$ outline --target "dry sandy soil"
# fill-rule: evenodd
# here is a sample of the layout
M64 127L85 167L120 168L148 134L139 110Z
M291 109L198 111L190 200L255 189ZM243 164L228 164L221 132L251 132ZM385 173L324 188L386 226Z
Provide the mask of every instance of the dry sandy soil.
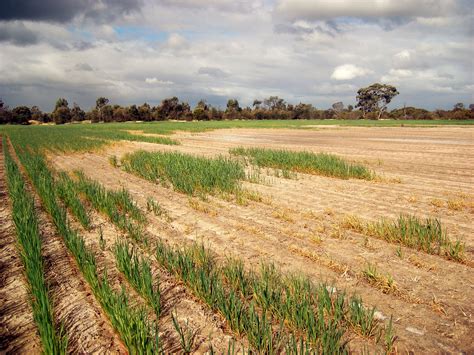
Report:
M474 294L474 228L472 221L474 214L474 129L466 127L398 128L380 128L331 127L311 130L265 129L227 129L194 134L181 131L172 137L182 142L180 146L168 146L137 142L125 142L106 147L101 152L49 156L55 169L69 171L80 169L88 176L112 188L126 187L141 208L145 211L147 198L151 196L166 210L169 218L156 217L149 213L148 233L178 245L193 240L203 241L220 257L235 255L243 258L250 267L257 268L261 261L273 261L285 271L303 272L316 282L328 282L350 294L358 293L367 304L379 310L378 317L387 321L392 314L398 339L396 345L400 352L412 351L416 353L473 352L474 306L471 301ZM212 196L206 201L195 199L132 175L110 165L108 158L114 155L118 157L138 149L150 150L172 150L208 156L228 154L229 148L238 146L280 148L335 153L351 161L367 164L382 178L377 181L348 180L301 174L295 179L279 178L269 171L264 183L244 183L244 187L261 195L261 201L248 200L244 205ZM401 257L396 255L398 246L348 230L341 222L347 214L370 220L397 217L401 212L440 218L451 238L462 240L466 246L466 263L460 263L438 256L402 247ZM162 330L169 335L168 344L173 343L168 312L174 308L198 330L199 347L197 352L205 352L210 341L218 352L225 351L230 334L220 318L197 301L170 275L156 266L154 273L159 274L163 285L167 285ZM111 246L119 234L101 215L94 215L94 230L83 233L88 245L98 253L100 263L110 269L112 277L119 283L121 276L114 270ZM392 275L397 289L387 292L364 279L362 271L369 263L374 264L380 272ZM350 345L354 351L373 346L370 342L353 334ZM108 247L102 252L98 245L97 227L102 227ZM114 337L110 337L109 349L119 350ZM1 228L0 233L8 235L8 228Z

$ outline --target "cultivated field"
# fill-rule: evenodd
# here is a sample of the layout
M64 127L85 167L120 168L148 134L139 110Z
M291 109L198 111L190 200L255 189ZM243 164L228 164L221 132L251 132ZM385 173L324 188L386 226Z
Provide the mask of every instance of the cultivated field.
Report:
M325 122L230 122L79 125L1 128L3 154L0 158L0 302L1 306L0 351L15 353L90 353L94 352L131 353L349 353L449 353L473 353L474 237L474 130L472 126L401 123L356 121L355 126Z

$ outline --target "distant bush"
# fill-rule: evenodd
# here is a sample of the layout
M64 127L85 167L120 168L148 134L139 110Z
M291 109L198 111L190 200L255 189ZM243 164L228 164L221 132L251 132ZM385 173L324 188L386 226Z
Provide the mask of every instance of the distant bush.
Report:
M27 106L20 106L11 110L0 100L0 124L27 124L30 119L45 123L53 121L58 124L88 120L94 123L101 122L156 121L177 120L198 121L233 120L313 120L340 119L344 120L375 119L379 118L401 120L465 120L474 119L474 105L470 105L468 110L462 103L455 104L453 110L439 110L431 111L414 107L406 107L382 112L368 111L364 113L360 110L354 110L352 105L345 107L342 102L337 102L329 109L324 110L315 108L312 104L300 103L293 106L275 95L263 100L255 100L252 107L241 107L236 99L229 99L225 110L211 105L201 99L193 110L187 102L180 101L177 97L166 98L157 106L151 106L147 103L125 107L118 105L110 105L108 98L100 97L97 101L96 106L86 113L74 102L73 109L69 108L67 100L63 98L57 100L55 108L51 114L41 112L37 106L33 106L30 110Z

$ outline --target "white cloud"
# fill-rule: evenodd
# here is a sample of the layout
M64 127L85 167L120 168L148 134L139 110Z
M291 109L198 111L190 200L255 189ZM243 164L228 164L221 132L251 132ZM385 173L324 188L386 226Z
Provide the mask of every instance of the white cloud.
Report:
M368 69L356 66L357 65L349 64L345 64L339 66L335 68L331 76L331 79L338 80L351 80L357 77L365 76L366 75L372 73L372 71Z
M279 0L276 9L276 13L279 17L291 20L299 19L320 20L342 17L371 18L387 17L391 18L396 17L433 17L447 14L451 12L455 6L455 0L367 0L363 1L343 0Z
M182 8L203 9L207 9L211 8L220 10L225 11L240 11L247 12L262 6L261 1L249 0L241 0L237 1L233 0L161 0L161 3L165 5L170 6Z
M188 47L188 43L185 37L177 33L172 33L169 37L167 43L168 47L169 47L173 49L183 49L187 47Z
M148 84L166 85L173 85L174 83L174 82L167 80L160 80L155 77L147 78L149 77L145 78L145 82Z

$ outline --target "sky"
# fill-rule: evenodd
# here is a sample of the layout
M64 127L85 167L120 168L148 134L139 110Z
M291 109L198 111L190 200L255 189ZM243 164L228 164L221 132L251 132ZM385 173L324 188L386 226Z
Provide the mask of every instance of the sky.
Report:
M451 109L456 102L474 103L474 0L41 0L2 0L0 12L0 98L11 107L19 105L38 105L42 110L51 111L58 97L65 97L71 105L74 101L85 109L91 108L99 96L108 97L111 103L124 105L148 103L156 106L163 98L176 96L194 106L201 98L216 106L225 107L228 98L237 98L242 106L251 105L254 100L276 95L293 104L303 102L324 109L339 101L354 105L358 89L376 82L394 85L400 93L393 101L389 108L413 106L431 109Z

